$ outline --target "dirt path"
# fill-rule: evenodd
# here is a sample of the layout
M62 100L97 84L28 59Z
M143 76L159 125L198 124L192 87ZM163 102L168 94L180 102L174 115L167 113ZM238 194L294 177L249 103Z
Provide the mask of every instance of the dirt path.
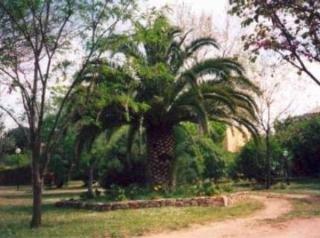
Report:
M193 226L185 230L171 232L154 235L146 236L143 238L257 238L255 237L264 238L319 238L320 236L319 230L320 222L320 218L304 219L296 219L285 223L275 224L271 224L265 221L267 219L274 219L290 211L291 209L291 205L289 201L283 198L273 198L275 197L268 198L260 196L254 196L254 198L264 203L265 207L264 209L257 212L253 215L247 218L241 218L219 222L201 226Z

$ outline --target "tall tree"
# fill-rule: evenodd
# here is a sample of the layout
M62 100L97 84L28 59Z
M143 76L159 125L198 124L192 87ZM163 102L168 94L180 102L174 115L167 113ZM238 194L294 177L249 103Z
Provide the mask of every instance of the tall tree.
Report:
M320 78L312 69L311 64L320 62L320 33L319 29L320 23L320 1L308 0L304 1L298 0L279 0L275 1L265 0L229 0L234 4L231 13L240 16L243 20L242 24L245 26L250 26L255 30L243 38L246 43L246 49L250 49L257 54L263 50L270 50L277 53L286 61L297 68L299 74L304 73L310 77L314 82L320 86Z
M0 12L1 16L0 23L0 62L1 84L6 85L9 93L14 92L18 93L23 109L23 115L27 121L22 120L12 109L1 103L0 108L4 111L22 128L24 123L28 123L29 131L30 148L32 153L32 178L33 200L33 213L30 227L36 228L41 225L41 207L43 176L49 161L51 152L62 135L63 130L56 130L59 125L67 125L69 117L62 117L65 105L74 89L81 81L82 75L91 59L99 57L96 50L102 38L106 38L113 32L120 21L125 20L129 17L134 1L125 0L115 1L91 0L66 0L62 1L54 0L5 0L0 2ZM52 86L57 83L67 85L67 89L63 94L62 99L56 109L56 115L47 137L43 139L42 134L44 118L48 107L48 99Z
M265 163L266 167L265 170L266 178L265 180L266 184L266 188L269 189L271 185L272 166L272 162L276 158L272 158L273 154L272 147L272 138L274 134L274 127L276 122L288 116L290 112L291 107L293 103L293 98L287 103L285 103L284 96L279 93L282 91L282 93L287 86L286 67L281 67L280 63L271 62L267 62L265 59L264 64L264 68L260 69L260 72L257 70L256 74L259 81L258 84L262 93L260 97L257 99L258 109L258 117L257 126L263 133L262 142L264 145L260 148L265 148ZM277 101L281 100L283 101L277 105ZM259 80L262 78L269 79L267 80Z
M135 32L128 36L115 37L115 55L121 56L124 64L116 65L106 62L96 62L95 71L100 73L99 80L100 84L112 82L112 79L126 82L127 87L123 92L128 92L129 96L120 97L117 101L111 102L100 114L100 118L105 124L114 125L126 123L131 125L131 134L135 133L141 125L146 129L148 160L148 172L151 185L160 185L167 188L173 185L173 175L175 160L174 150L176 142L173 131L174 127L185 121L198 123L204 131L208 131L208 120L217 120L238 126L245 125L252 133L256 132L252 122L255 118L256 107L251 95L257 88L245 76L243 67L234 60L226 58L204 58L199 61L194 60L193 56L200 50L206 47L218 48L214 39L208 37L195 39L190 42L186 41L188 34L183 33L180 29L171 25L165 16L159 14L147 19L147 24L135 23ZM113 96L118 91L114 91ZM93 77L92 73L88 75Z

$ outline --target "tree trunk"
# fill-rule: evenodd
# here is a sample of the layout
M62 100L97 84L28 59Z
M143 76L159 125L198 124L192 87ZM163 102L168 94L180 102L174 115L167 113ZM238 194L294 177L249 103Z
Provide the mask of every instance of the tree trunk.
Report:
M94 165L90 165L88 177L88 182L87 186L88 190L88 196L91 198L95 197L94 196L93 188L94 172Z
M266 135L266 151L267 173L266 185L266 189L270 189L271 185L271 159L270 142L270 129L268 128Z
M172 188L175 184L175 178L174 174L175 160L174 154L175 144L175 140L172 126L154 126L146 129L147 137L147 141L148 165L148 175L150 180L149 182L152 187L160 185L163 189L167 189Z
M289 163L288 158L289 157L285 156L285 170L286 184L289 185L290 185L290 180L289 167Z
M67 182L68 184L70 180L71 182L72 174L76 166L78 166L80 158L81 151L80 147L81 149L82 146L79 139L77 139L75 143L74 150L74 155L70 162L70 165L67 174Z
M40 144L36 142L34 146L33 144L32 153L32 179L33 199L33 210L31 224L30 223L31 228L37 228L41 225L42 217L41 204L42 206L42 180L40 164Z
M66 184L70 184L69 183L71 180L73 171L75 167L75 165L73 161L71 161L71 163L68 169L68 170L66 178Z

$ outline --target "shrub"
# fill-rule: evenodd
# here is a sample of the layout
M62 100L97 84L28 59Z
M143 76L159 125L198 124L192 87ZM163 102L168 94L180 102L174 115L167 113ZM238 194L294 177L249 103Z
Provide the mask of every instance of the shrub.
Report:
M260 183L264 183L265 182L267 170L266 169L266 147L263 142L259 143L255 143L254 141L250 141L241 151L239 155L236 157L235 164L235 171L237 171L237 174L243 176L243 177L251 180L253 179ZM279 143L275 138L272 138L270 142L271 162L271 177L274 179L280 175L282 167L282 160L283 162L282 153L283 149Z
M212 196L220 193L220 190L216 187L215 186L211 181L203 181L205 182L201 182L194 186L194 195L197 196Z
M290 153L292 157L291 168L292 166L292 174L295 176L319 176L320 174L320 116L316 116L312 114L310 118L306 117L299 120L288 119L284 122L277 125L277 136L282 144Z
M192 123L182 123L181 127L176 128L175 133L177 140L176 152L177 158L177 180L178 184L187 184L194 183L199 180L212 179L217 180L226 175L225 151L223 150L222 141L224 137L225 129L224 125L217 123L210 123L212 134L212 136L203 135L199 133L198 126Z
M105 194L108 200L117 201L121 201L128 200L127 198L125 189L119 186L115 185L111 185L110 188L105 191Z
M218 184L217 188L218 186L218 188L221 192L225 192L229 193L234 191L233 183L230 182L226 183Z

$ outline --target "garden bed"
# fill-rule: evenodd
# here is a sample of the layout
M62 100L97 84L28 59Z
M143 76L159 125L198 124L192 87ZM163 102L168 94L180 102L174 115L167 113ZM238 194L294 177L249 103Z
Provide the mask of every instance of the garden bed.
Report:
M67 208L72 208L85 209L99 211L111 211L115 210L138 209L148 208L171 207L179 207L202 206L225 207L248 198L248 193L243 192L241 193L230 194L226 196L200 197L189 198L169 199L142 200L136 200L116 202L109 202L105 203L99 202L90 202L79 200L75 200L73 199L60 201L54 204L56 207Z

